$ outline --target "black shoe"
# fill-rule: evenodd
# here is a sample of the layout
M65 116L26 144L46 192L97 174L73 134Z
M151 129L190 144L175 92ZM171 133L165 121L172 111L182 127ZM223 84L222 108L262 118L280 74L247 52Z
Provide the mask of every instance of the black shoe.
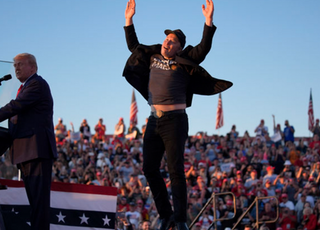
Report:
M189 228L185 222L179 222L175 224L177 225L176 226L177 230L189 230Z
M161 219L161 225L159 230L169 230L169 229L174 227L175 225L174 219L174 215L173 214L167 218Z

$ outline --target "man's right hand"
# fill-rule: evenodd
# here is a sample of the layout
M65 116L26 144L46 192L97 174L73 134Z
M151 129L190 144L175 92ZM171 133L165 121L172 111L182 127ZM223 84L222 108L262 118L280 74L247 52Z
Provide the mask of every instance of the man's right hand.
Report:
M135 0L129 0L127 3L126 9L125 12L125 16L126 22L125 26L129 26L133 24L133 20L132 19L135 13L135 9L136 3L135 5Z

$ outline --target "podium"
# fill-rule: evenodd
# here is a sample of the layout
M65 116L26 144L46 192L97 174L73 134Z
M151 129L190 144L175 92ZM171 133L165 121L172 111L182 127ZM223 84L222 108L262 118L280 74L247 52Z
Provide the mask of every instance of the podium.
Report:
M3 218L2 214L1 205L0 207L0 229L3 230L1 229L5 230L6 228L5 227ZM4 186L0 184L0 190L8 189L5 187L7 186Z
M0 128L0 156L2 156L10 146L12 142L11 137L7 128L1 127Z

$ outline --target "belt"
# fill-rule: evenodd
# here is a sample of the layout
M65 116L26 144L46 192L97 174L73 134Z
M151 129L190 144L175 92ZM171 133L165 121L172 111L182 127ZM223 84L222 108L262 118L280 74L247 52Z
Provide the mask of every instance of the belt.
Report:
M179 114L186 113L185 109L180 109L178 110L164 111L158 110L151 112L151 115L155 117L156 118L160 118L166 115L175 114Z

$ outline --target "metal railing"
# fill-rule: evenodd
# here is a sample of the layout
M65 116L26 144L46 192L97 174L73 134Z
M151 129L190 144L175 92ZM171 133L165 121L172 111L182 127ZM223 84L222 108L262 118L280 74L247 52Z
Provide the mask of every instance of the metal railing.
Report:
M223 220L227 220L232 219L235 217L236 213L236 208L235 195L231 192L225 192L223 193L212 193L212 195L210 198L200 211L198 215L197 215L193 221L189 226L189 229L191 229L205 210L209 204L213 201L214 213L214 219L210 226L209 226L208 230L214 225L215 225L215 229L217 230L217 227L216 222ZM230 195L233 197L234 215L230 218L221 218L217 219L216 216L217 205L216 204L216 196L222 196L224 195Z
M255 199L247 209L239 218L236 223L233 227L232 230L234 230L240 222L247 214L252 208L254 205L255 203L256 205L256 221L254 227L256 227L256 229L259 229L259 224L273 223L277 221L279 217L279 205L278 198L275 196L269 196L267 197L255 197ZM276 213L277 215L275 219L274 220L264 221L259 221L259 200L263 200L265 199L276 199L274 200L278 203L276 205L277 209Z
M189 226L189 229L193 229L192 228L206 209L209 204L213 201L213 217L214 217L213 221L209 227L208 226L208 230L212 228L214 224L215 226L215 230L217 230L217 224L215 224L219 221L229 220L234 218L236 214L236 208L235 195L231 192L226 192L222 193L212 193L212 195ZM270 196L266 197L255 197L254 201L253 201L247 209L238 219L236 223L232 228L232 230L234 230L245 216L247 215L254 205L256 205L256 219L255 223L253 227L259 228L259 224L273 223L277 221L279 217L279 202L276 196ZM221 218L217 219L216 216L217 206L215 197L219 196L223 196L225 195L231 195L233 198L234 213L232 217L230 218ZM259 221L259 200L264 200L267 199L275 199L276 203L277 210L276 211L276 217L274 220L264 221Z

